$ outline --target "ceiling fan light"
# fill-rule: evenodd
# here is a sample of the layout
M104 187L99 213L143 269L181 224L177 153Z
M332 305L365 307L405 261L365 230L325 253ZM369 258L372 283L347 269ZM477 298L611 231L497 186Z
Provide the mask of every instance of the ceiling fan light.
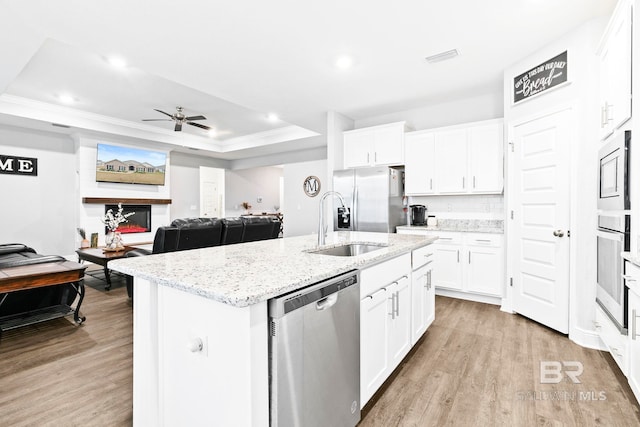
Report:
M213 128L212 128L208 130L207 135L212 138L214 138L219 135L218 134L217 130Z
M59 101L65 104L72 104L76 102L76 100L72 95L66 94L58 94L57 97Z
M127 65L126 61L123 58L115 56L114 56L107 58L108 63L115 68L122 69L126 67Z
M267 120L270 122L275 122L279 121L279 116L274 113L269 113L267 116Z

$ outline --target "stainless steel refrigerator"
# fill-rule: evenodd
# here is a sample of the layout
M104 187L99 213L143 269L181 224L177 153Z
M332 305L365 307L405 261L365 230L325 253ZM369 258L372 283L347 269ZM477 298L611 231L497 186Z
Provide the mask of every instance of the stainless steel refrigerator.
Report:
M403 169L383 166L335 171L333 177L333 189L338 192L344 197L351 214L350 228L338 228L337 208L341 206L340 201L334 197L333 211L334 221L334 230L344 230L395 233L397 225L406 225L407 221L402 205L404 173Z

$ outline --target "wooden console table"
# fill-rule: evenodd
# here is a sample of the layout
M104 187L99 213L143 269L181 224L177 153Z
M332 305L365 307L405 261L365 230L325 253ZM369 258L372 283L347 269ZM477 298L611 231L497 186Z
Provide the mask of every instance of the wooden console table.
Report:
M104 270L106 285L104 290L110 290L111 286L110 272L108 268L108 261L124 258L127 252L136 248L132 246L125 246L124 250L111 252L105 252L100 248L88 248L75 250L80 262L87 261L103 266Z
M9 293L29 289L67 284L72 286L79 298L75 308L64 303L31 311L24 313L0 317L0 338L3 330L7 330L73 314L75 323L80 324L86 320L85 316L80 316L80 307L85 296L84 283L84 273L86 266L70 261L65 261L9 267L0 269L0 306L5 301Z

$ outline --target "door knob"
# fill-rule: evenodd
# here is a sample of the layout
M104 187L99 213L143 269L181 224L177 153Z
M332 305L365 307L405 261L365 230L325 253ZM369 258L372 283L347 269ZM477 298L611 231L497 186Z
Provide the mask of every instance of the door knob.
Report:
M561 230L555 230L553 233L554 236L558 237L562 237L564 236L564 232Z

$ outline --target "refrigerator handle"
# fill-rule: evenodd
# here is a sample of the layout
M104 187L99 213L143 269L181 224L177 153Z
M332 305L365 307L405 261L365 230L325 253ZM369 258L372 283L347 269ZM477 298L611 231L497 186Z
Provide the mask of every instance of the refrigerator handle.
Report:
M353 200L352 205L352 210L351 215L352 223L351 230L353 231L357 231L358 207L358 187L354 185L352 200Z

